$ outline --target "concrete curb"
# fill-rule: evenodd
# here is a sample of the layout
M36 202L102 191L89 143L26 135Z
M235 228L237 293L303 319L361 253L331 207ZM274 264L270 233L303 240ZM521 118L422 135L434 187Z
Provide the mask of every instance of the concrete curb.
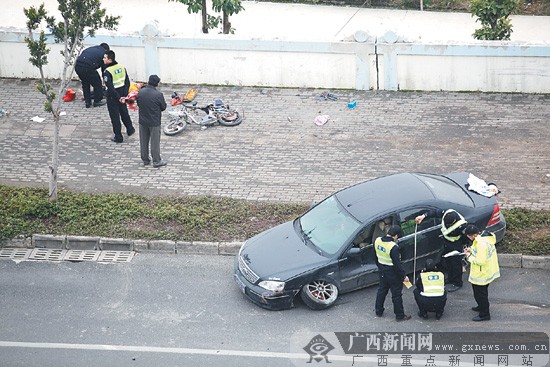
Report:
M153 252L180 254L228 255L236 255L243 243L241 242L214 242L192 241L150 240L135 240L119 238L108 238L77 236L64 236L35 234L31 237L8 239L0 241L0 248L41 248L52 249L85 250L120 251Z
M192 241L150 240L136 240L116 238L107 238L75 236L40 235L36 234L29 238L25 237L0 241L0 248L37 248L91 250L116 250L120 251L153 252L176 254L192 254L232 256L237 254L243 242L214 242ZM550 256L534 256L519 254L498 254L499 266L510 268L522 268L550 270Z

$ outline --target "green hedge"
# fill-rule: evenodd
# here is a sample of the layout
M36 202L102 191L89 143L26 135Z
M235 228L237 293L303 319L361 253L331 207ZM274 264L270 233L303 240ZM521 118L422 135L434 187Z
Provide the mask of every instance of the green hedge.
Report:
M295 3L319 5L326 5L347 6L369 8L381 8L407 10L411 9L416 10L420 10L420 0L327 0L282 0L274 1L258 0L263 2L284 3ZM470 0L423 0L423 10L428 11L453 12L461 12L470 13ZM523 15L529 15L546 16L550 15L550 0L538 0L520 1L517 13Z
M140 239L163 239L189 241L242 241L264 230L296 217L308 209L308 204L280 204L215 197L196 196L192 197L165 197L147 198L130 194L92 194L78 193L61 190L57 202L51 203L47 197L47 190L39 188L24 188L0 186L0 239L7 239L35 234L75 235L84 236L117 237ZM550 254L550 211L529 211L522 208L503 211L508 224L508 230L504 241L499 246L500 252L546 255Z

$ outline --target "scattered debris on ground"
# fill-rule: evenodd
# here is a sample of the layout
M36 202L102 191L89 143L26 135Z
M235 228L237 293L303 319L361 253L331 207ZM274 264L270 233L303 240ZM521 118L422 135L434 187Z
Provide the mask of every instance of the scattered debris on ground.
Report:
M314 122L317 126L321 126L325 124L329 121L330 117L329 115L319 115L315 117Z
M335 94L328 92L324 91L326 92L323 92L318 96L315 97L315 99L320 100L338 100L338 96L335 95Z

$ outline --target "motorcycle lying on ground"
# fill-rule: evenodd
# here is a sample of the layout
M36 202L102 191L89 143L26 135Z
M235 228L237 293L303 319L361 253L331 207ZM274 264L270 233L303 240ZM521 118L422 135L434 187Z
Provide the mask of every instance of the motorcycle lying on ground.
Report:
M187 127L187 125L194 124L201 126L201 129L205 129L217 123L223 126L237 126L242 122L243 117L236 109L232 109L220 100L214 102L203 107L198 107L196 101L191 104L184 103L178 94L174 92L171 97L182 102L176 109L168 111L170 118L170 122L165 126L163 130L166 135L176 135L184 131Z

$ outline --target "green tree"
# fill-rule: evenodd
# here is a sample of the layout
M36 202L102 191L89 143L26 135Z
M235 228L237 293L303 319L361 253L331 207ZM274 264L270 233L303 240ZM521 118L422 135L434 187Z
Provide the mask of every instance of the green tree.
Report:
M58 0L58 9L62 18L59 22L52 16L48 16L43 3L37 9L33 6L24 9L27 20L28 35L25 39L31 56L29 62L40 70L40 78L36 87L45 97L45 111L52 113L54 124L52 159L50 167L49 198L53 201L57 200L57 176L59 161L59 143L60 109L63 92L70 82L74 71L74 62L83 47L83 39L88 36L93 37L96 30L103 28L111 30L116 28L120 17L106 16L106 10L101 8L101 0ZM50 50L47 46L47 38L43 29L37 37L35 33L44 23L51 32L56 43L63 43L64 47L61 53L63 57L63 68L56 94L54 88L45 78L43 68L48 62L48 55Z
M208 14L206 0L167 0L181 3L188 6L187 7L188 14L201 12L202 18L202 32L206 34L211 29L217 28L222 21L223 25L222 32L225 34L233 33L233 30L229 21L229 16L237 13L244 9L241 3L241 0L213 0L212 9L217 12L222 12L223 21L221 17Z
M512 25L509 16L518 9L518 4L517 0L471 0L471 8L472 16L478 16L477 22L478 20L481 24L481 28L474 31L473 36L475 39L482 40L509 40L512 32Z
M241 0L214 0L212 5L214 10L218 12L222 12L223 26L223 33L226 34L232 33L231 23L229 21L229 16L239 13L240 11L244 9L241 3Z

